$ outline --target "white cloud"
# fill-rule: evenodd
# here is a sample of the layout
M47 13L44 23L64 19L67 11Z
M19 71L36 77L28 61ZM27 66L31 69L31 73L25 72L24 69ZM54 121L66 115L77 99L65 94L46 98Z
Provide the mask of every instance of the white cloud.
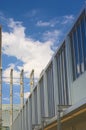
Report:
M27 99L29 97L30 93L31 92L27 92L25 93L24 94L24 99Z
M59 30L53 30L55 31L50 31L52 32L48 31L43 34L43 38L46 40L52 41L54 44L54 41L58 40L60 35L62 35L61 31Z
M72 15L67 15L63 16L63 19L62 24L64 25L70 23L72 23L74 19L74 16Z
M9 101L11 100L7 97L3 98L4 101Z
M50 24L51 23L47 22L38 21L36 25L38 26L45 27L43 26L47 27L45 26L50 26Z
M59 21L56 19L52 19L54 20L47 21L43 21L41 20L36 23L37 26L42 27L48 27L46 26L54 27Z
M26 37L25 34L25 27L22 26L21 22L16 21L18 22L13 21L13 19L10 19L8 24L11 29L11 30L10 34L9 32L4 32L2 33L3 39L2 37L3 47L3 53L9 56L13 56L17 58L19 60L23 62L23 66L25 73L28 73L29 74L33 68L35 71L35 76L38 77L43 68L44 68L50 59L53 53L52 49L51 48L52 44L53 45L52 41L49 40L45 42L35 41L32 39ZM12 66L10 67L9 67L4 71L4 75L9 75L9 72ZM15 69L14 72L14 76L17 77L19 77L16 75L19 75L19 71L18 73ZM18 68L21 68L21 66L18 66Z
M41 20L37 21L36 26L43 27L55 27L57 24L57 26L62 24L65 25L63 24L68 24L69 22L69 24L74 20L74 16L72 15L66 15L64 16L58 17L53 19L49 21L43 21Z

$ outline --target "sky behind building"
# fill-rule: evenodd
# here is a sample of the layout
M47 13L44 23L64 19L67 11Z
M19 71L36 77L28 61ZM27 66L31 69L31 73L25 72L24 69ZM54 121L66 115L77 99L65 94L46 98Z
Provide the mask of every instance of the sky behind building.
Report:
M25 74L24 75L25 79L24 82L25 90L24 88L25 98L28 96L28 91L30 91L29 86L29 76L32 69L36 70L35 71L35 77L38 78L41 72L45 67L49 61L53 54L60 44L66 35L69 29L72 25L74 20L79 13L82 8L85 4L85 0L64 0L66 1L60 0L24 0L13 0L15 1L7 0L2 0L0 4L0 23L2 26L2 53L3 53L2 57L3 77L6 77L4 78L3 79L3 103L9 103L9 84L10 78L9 80L10 74L10 69L13 68L14 70L14 103L19 103L19 90L20 92L19 81L20 73L21 69L24 69Z

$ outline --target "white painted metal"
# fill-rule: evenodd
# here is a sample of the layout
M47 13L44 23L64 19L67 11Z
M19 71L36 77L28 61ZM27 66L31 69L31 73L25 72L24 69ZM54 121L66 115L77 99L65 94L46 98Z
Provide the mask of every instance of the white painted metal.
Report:
M53 70L54 82L54 94L55 106L55 116L57 113L57 104L59 104L58 97L58 83L57 72L57 68L56 57L54 57L53 60Z
M72 57L70 51L71 53L70 40L69 36L67 36L65 41L66 47L66 60L67 68L67 72L68 86L68 92L69 96L68 94L69 98L69 103L71 106L72 102L71 94L72 90L71 85L73 81L73 77L72 68Z
M45 117L48 117L48 94L47 90L48 92L47 86L47 82L46 71L44 74L44 99L45 97L44 102L45 100L44 105L46 111L45 112Z
M40 87L38 83L37 90L37 100L38 112L38 124L41 124L41 111L40 98Z

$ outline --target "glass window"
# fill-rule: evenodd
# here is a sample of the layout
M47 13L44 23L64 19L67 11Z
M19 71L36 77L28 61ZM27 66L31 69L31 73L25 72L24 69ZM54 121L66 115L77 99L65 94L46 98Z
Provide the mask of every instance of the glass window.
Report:
M86 69L86 18L85 13L84 11L78 20L75 24L70 34L71 48L72 59L73 67L73 80L74 80L80 76L80 74L82 74Z
M72 68L73 72L72 75L73 73L73 80L77 79L76 78L76 74L75 63L75 54L73 41L73 36L71 32L70 36L71 48L72 60L72 66L73 70Z
M82 38L83 46L84 58L84 68L86 71L86 26L85 28L86 24L84 16L81 21L81 26Z
M79 52L79 56L80 68L80 73L84 72L83 71L83 65L84 61L83 56L83 48L82 43L81 32L80 23L77 27L77 31L78 43Z
M78 77L80 72L79 59L79 51L77 39L77 35L76 30L74 30L73 35L74 48L75 56L75 63L76 73L76 77Z

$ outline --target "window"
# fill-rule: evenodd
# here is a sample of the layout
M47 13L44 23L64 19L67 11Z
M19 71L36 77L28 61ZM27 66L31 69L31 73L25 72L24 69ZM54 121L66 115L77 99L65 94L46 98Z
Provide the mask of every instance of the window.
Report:
M48 68L46 72L47 74L47 82L48 96L48 104L49 116L52 117L55 115L55 111L54 98L54 89L53 76L53 67L52 63L51 63Z
M83 16L82 20L81 18L81 30L82 36L81 34L82 38L83 50L84 55L83 53L84 57L84 68L86 71L86 16Z
M80 72L80 68L79 63L80 65L79 60L79 51L77 38L77 34L76 30L74 30L73 35L73 42L74 46L75 58L75 65L76 73L76 77L78 77Z
M83 49L82 43L81 32L81 28L80 23L77 27L77 33L78 43L79 55L79 59L80 69L80 73L84 72L83 71L83 64L84 60L83 55L83 51L82 47Z
M67 76L67 72L66 59L65 44L64 42L62 46L57 53L56 57L57 63L57 71L58 85L58 90L59 92L58 91L59 99L59 105L69 105L69 100L68 91Z
M72 59L73 73L73 80L74 80L80 76L86 69L86 20L85 11L84 11L74 26L71 32L70 33L71 48Z

